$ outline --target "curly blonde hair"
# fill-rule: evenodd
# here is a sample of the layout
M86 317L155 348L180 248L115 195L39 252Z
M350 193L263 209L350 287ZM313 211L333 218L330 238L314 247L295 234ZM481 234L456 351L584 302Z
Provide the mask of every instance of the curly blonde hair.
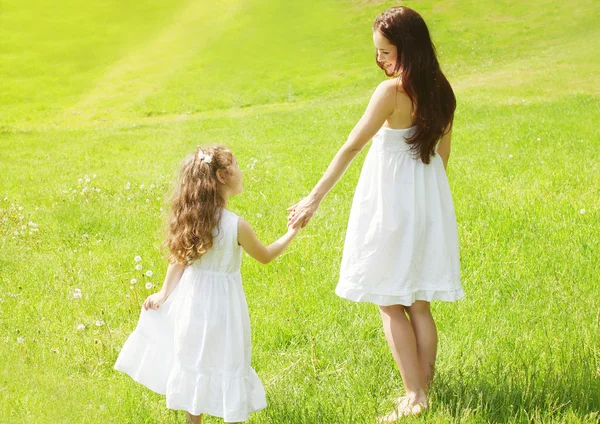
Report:
M221 174L227 177L234 158L230 150L222 146L200 147L182 161L178 180L174 189L171 202L171 209L167 224L167 231L166 244L170 253L168 257L170 263L175 263L187 265L207 252L213 245L213 229L219 227L222 209L225 205L225 201L218 192L217 170L223 170Z

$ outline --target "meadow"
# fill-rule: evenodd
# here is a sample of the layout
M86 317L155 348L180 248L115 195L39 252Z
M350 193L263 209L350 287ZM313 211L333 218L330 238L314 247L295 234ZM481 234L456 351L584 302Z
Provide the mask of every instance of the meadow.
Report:
M285 231L287 208L309 192L362 113L372 92L385 75L375 66L370 27L376 15L398 2L367 1L147 0L143 2L0 0L0 423L184 423L183 413L166 410L163 399L112 368L122 344L136 325L142 299L160 287L167 264L161 244L169 190L179 161L198 145L220 143L231 146L244 173L245 193L233 199L230 208L250 222L263 242L273 241ZM436 374L429 411L405 422L458 423L597 423L600 419L600 112L600 3L595 0L402 1L422 14L429 25L442 67L454 88L458 102L448 174L458 218L464 300L431 305L440 336ZM366 148L320 207L318 214L283 256L265 267L245 255L242 271L252 324L253 364L265 386L269 406L249 419L253 424L373 423L402 392L401 380L383 336L377 307L338 299L334 294L349 209ZM206 424L223 420L207 417Z

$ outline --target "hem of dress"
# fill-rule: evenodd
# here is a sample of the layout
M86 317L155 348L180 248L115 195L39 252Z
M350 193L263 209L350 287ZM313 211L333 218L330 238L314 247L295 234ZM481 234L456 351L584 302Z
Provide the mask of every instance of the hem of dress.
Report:
M351 288L343 288L337 287L335 291L336 295L342 298L356 302L364 302L373 303L380 306L386 306L397 305L410 306L416 301L425 301L430 302L434 300L439 300L449 302L453 302L461 299L465 296L464 292L461 288L454 290L418 290L410 293L398 295L393 295L370 293L363 290Z
M258 405L253 408L249 409L247 414L238 415L234 416L229 416L225 417L222 411L213 410L209 408L194 411L187 407L182 405L167 405L167 409L185 411L193 415L197 415L206 414L215 417L222 418L226 422L239 422L248 421L250 414L260 411L266 408L267 404L265 402L264 405Z

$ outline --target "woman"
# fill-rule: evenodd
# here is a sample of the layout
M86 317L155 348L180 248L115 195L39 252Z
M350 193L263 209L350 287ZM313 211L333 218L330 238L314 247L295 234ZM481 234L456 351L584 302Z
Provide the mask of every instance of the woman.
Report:
M364 114L334 158L323 176L308 196L290 208L289 225L304 227L318 208L321 201L341 177L353 159L371 138L374 142L366 157L355 194L350 215L336 294L349 300L375 303L379 306L383 321L384 332L406 389L406 396L399 399L398 408L379 421L392 422L402 416L418 414L427 407L428 389L433 376L437 347L437 330L430 311L430 302L434 300L455 301L464 296L461 286L456 218L445 170L449 159L453 117L456 105L455 94L440 68L426 24L418 13L408 7L394 7L381 14L374 22L373 31L377 65L391 78L381 83L375 91Z

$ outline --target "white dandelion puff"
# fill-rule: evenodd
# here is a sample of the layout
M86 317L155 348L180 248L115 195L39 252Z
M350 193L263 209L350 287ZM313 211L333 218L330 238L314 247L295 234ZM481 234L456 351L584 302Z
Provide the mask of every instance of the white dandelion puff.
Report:
M101 320L96 320L95 324L98 328L99 327L105 324L104 320L100 319Z
M135 266L135 268L137 271L141 271L142 270L142 266L143 265L139 264Z
M140 262L142 260L141 256L137 255L139 256L135 256L134 259L135 262Z
M132 284L132 285L137 283L137 279L133 278L132 280L131 278L130 284Z
M79 324L78 324L76 328L78 330L76 331L81 331L85 329L85 325L81 323Z
M147 270L145 274L146 276L151 277L153 276L153 272L151 270Z
M153 285L151 282L146 282L145 287L145 288L149 290L150 289L154 286Z
M18 343L20 344L24 343L25 339L24 337L18 337L17 340Z
M584 214L586 213L586 210L583 208L578 212L583 215Z
M73 299L81 299L82 297L82 293L80 289L78 288L76 288L72 296Z

